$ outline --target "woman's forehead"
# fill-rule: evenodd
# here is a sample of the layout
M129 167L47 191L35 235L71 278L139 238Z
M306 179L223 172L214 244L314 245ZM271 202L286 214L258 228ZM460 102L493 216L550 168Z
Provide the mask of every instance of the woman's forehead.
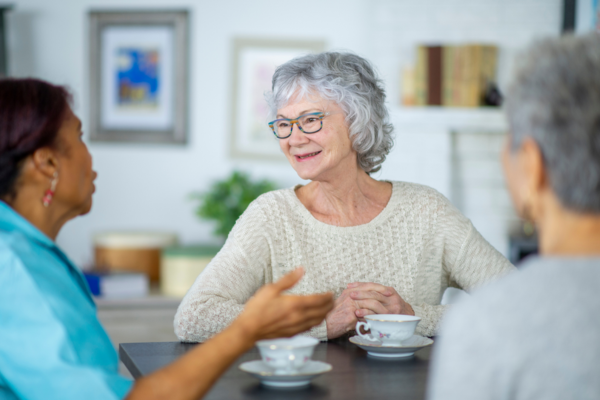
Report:
M277 110L277 117L293 118L305 113L319 111L326 111L332 108L337 108L337 105L332 101L324 98L317 94L310 94L302 95L296 94L283 106Z

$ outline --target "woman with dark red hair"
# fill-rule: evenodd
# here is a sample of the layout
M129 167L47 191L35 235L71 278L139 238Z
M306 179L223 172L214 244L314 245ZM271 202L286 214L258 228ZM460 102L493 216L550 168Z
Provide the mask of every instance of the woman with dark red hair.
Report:
M278 282L264 287L246 306L244 313L223 332L167 367L134 383L117 374L117 355L97 318L95 305L81 273L55 244L56 235L67 221L90 211L96 173L92 168L92 159L82 138L81 123L69 106L70 96L64 88L33 79L0 81L0 398L5 399L133 399L196 399L202 396L235 359L260 339L288 336L304 331L321 322L333 305L331 294L304 296L282 296L281 292L290 288L301 278L302 270L297 270L287 275Z

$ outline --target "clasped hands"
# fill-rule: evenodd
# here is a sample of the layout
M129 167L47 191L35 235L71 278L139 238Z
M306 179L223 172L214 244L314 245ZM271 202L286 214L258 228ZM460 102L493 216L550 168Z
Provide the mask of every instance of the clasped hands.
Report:
M409 303L405 302L394 288L374 283L367 283L355 282L347 285L347 287L335 301L333 310L326 316L327 334L328 338L331 339L338 337L355 328L357 322L363 320L364 316L375 314L397 314L414 315L414 311Z

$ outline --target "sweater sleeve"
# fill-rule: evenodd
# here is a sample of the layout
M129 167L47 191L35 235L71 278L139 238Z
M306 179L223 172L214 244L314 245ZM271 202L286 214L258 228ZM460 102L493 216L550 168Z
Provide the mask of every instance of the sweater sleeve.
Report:
M270 247L267 239L260 231L265 222L265 217L258 200L253 202L238 220L230 233L224 246L201 274L197 278L179 306L174 321L175 334L183 342L203 342L225 329L242 311L247 300L263 285L272 281L270 270Z
M437 217L434 226L435 245L442 250L441 257L443 273L449 285L455 286L469 292L488 282L499 278L515 270L514 266L499 252L485 240L472 224L470 220L463 215L444 197L440 195L440 202ZM416 316L423 318L417 328L417 333L426 336L435 336L438 331L439 322L449 307L448 305L416 304L412 306Z

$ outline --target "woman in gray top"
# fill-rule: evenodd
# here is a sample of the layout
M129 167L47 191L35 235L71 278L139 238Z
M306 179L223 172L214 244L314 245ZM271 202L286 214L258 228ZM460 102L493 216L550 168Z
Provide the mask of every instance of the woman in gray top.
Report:
M503 157L504 170L515 207L521 216L534 222L539 230L540 257L528 259L520 273L513 274L484 288L471 299L450 312L442 324L440 339L436 347L428 396L432 399L600 399L600 320L597 315L600 305L600 139L600 35L594 33L583 37L569 37L536 42L523 57L508 95L506 109L511 132Z

